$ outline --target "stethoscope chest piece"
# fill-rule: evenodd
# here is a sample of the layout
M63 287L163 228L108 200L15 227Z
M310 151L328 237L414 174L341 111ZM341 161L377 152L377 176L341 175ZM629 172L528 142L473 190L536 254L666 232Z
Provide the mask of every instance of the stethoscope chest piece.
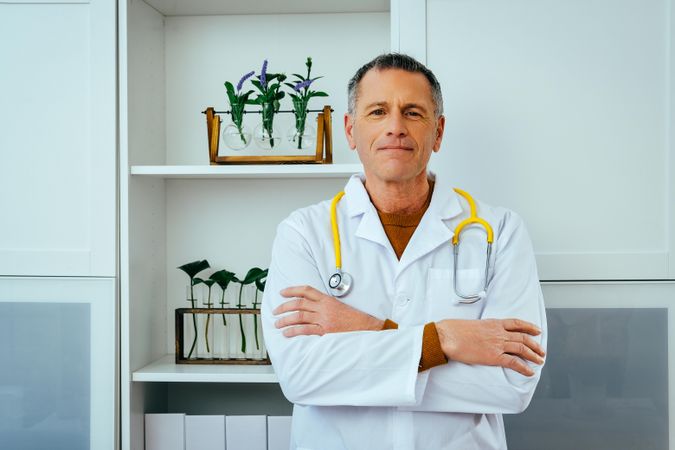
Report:
M346 295L350 290L353 284L352 276L346 272L342 272L341 270L337 270L330 278L329 281L329 287L332 294L336 297L340 297Z

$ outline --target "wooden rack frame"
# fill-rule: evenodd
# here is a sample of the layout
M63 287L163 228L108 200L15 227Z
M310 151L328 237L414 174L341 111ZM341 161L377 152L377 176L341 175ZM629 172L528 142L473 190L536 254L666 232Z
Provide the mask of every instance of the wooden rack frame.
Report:
M316 151L314 156L302 155L288 155L266 156L257 155L243 156L218 156L220 137L220 128L222 120L213 107L208 107L204 112L206 115L210 165L231 164L312 164L332 164L332 122L331 109L330 105L325 105L322 112L319 112L317 118L317 134Z

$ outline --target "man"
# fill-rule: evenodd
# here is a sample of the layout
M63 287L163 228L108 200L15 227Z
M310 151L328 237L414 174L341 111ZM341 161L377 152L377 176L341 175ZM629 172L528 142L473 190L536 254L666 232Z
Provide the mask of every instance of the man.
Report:
M451 241L456 226L470 215L468 202L426 168L432 152L439 152L445 123L440 87L434 75L423 65L404 54L383 54L359 69L349 84L349 110L344 119L346 137L364 165L364 174L352 176L336 209L343 270L353 275L353 288L339 300L329 294L328 280L336 270L336 250L333 237L330 200L294 212L278 226L262 307L263 332L267 348L284 394L294 404L291 448L319 450L368 449L506 449L502 414L523 412L533 395L544 360L546 341L545 311L531 244L521 219L514 212L477 201L477 213L494 228L494 243L489 261L488 284L484 287L486 231L474 225L461 233L461 258L455 271ZM458 294L485 290L474 303L462 303ZM453 289L455 272L459 285Z

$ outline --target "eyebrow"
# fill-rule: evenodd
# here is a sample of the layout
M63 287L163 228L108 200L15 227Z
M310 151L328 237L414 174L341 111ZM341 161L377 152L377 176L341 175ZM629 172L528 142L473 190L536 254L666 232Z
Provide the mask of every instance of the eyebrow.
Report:
M421 110L426 113L427 109L422 105L417 103L410 102L403 105L403 109L405 109L416 108ZM365 108L366 110L376 106L388 106L388 103L384 101L378 101L380 102L375 102L368 104Z

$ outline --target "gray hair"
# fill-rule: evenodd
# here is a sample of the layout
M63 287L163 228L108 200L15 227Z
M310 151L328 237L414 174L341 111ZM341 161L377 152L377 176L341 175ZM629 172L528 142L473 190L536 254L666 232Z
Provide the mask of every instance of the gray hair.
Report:
M443 102L440 84L434 74L424 65L412 57L404 54L396 53L390 53L386 54L381 54L361 67L350 80L348 84L348 114L353 115L355 110L358 86L361 80L368 71L372 69L378 70L393 69L399 69L414 73L421 73L426 77L430 84L433 102L435 107L434 113L436 118L440 117L443 113Z

